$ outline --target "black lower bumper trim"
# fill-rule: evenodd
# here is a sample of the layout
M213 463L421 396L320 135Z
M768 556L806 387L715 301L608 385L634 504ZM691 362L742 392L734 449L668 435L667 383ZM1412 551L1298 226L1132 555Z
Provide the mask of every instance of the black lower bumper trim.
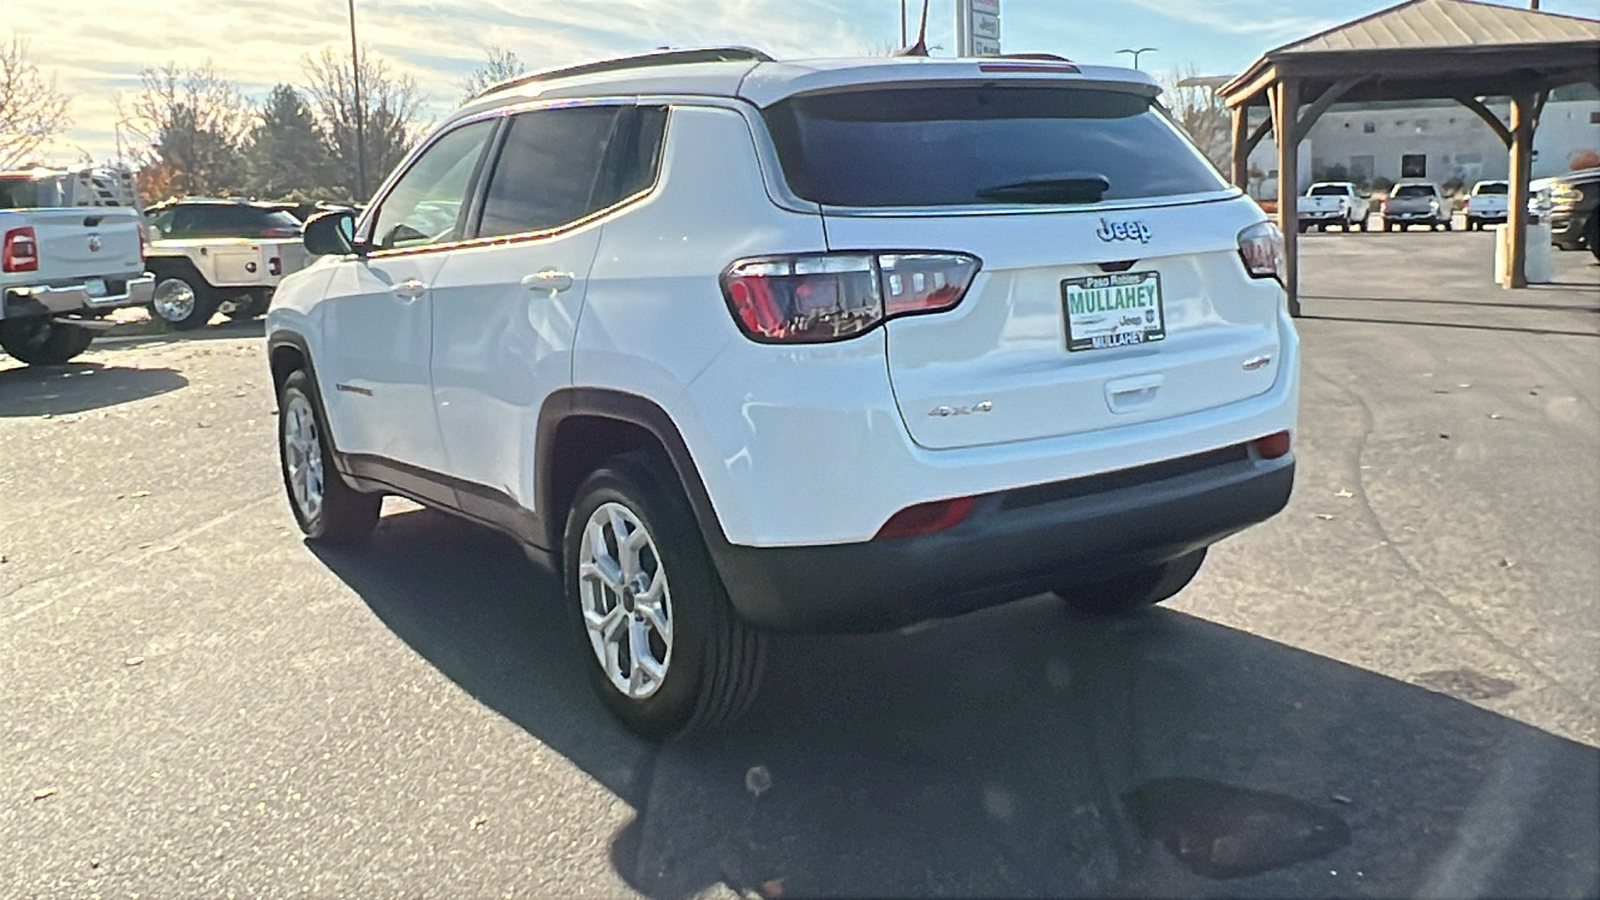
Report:
M715 542L711 550L737 611L751 623L774 630L814 632L882 631L926 619L953 616L1080 581L1109 577L1183 556L1271 517L1287 505L1294 479L1294 456L1268 461L1212 453L1192 458L1212 465L1167 464L1168 477L1133 484L1097 475L1099 491L1082 492L1080 482L1065 482L982 496L962 524L935 534L841 545L759 548Z

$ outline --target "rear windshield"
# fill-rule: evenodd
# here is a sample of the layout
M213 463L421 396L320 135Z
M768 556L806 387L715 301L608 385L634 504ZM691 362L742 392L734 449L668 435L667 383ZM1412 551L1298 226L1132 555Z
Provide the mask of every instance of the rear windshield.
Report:
M1472 192L1476 195L1504 195L1508 193L1508 183L1502 182L1489 182L1477 184Z
M790 189L800 198L827 205L867 207L950 206L1013 202L1072 203L1167 197L1226 189L1226 182L1151 99L1126 92L1077 88L943 86L934 88L875 89L794 97L764 111Z
M1434 196L1434 190L1431 186L1423 185L1405 185L1397 188L1392 196L1399 197L1430 197Z
M44 205L39 182L29 178L0 178L0 209L18 209L39 208Z
M1309 193L1313 196L1348 196L1348 188L1341 185L1319 185L1313 187Z

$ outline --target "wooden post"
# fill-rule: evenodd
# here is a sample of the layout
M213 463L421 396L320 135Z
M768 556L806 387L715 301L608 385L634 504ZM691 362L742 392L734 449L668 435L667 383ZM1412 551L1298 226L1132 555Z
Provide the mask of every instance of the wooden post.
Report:
M1299 226L1297 210L1298 188L1298 142L1296 138L1301 82L1298 78L1283 78L1270 89L1276 92L1276 102L1272 105L1275 117L1274 132L1278 150L1278 215L1284 243L1284 284L1291 316L1298 317L1301 313L1298 292L1298 244Z
M1233 183L1248 193L1249 185L1248 160L1250 151L1248 121L1248 105L1242 104L1231 109L1232 121L1232 170L1231 175Z
M1523 93L1512 96L1510 130L1511 136L1508 208L1508 227L1511 231L1511 243L1509 265L1503 287L1510 289L1525 288L1527 284L1526 271L1529 188L1535 110L1538 95Z

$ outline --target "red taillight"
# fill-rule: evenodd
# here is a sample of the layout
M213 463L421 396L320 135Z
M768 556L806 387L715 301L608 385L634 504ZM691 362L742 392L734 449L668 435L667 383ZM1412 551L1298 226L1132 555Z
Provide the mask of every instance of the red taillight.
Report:
M31 225L10 229L6 232L0 248L0 270L9 273L36 271L38 267L38 251L35 231Z
M724 296L735 321L748 337L761 343L816 343L847 339L868 331L885 320L899 316L947 310L959 304L981 263L970 255L926 252L870 253L859 252L768 257L740 260L731 265L721 279Z
M953 527L963 521L972 508L975 498L969 496L918 504L901 510L893 515L879 530L875 539L895 538L935 533Z
M1462 207L1464 211L1470 208L1470 198L1468 198L1463 200L1463 203Z
M1387 213L1388 199L1389 198L1385 198L1380 201L1380 212Z
M1290 452L1292 442L1291 433L1287 431L1281 431L1258 439L1253 442L1252 446L1259 457L1266 460L1278 459L1286 455Z
M1249 275L1253 278L1274 278L1282 281L1283 255L1283 240L1281 231L1272 222L1262 222L1242 230L1237 237L1238 253Z

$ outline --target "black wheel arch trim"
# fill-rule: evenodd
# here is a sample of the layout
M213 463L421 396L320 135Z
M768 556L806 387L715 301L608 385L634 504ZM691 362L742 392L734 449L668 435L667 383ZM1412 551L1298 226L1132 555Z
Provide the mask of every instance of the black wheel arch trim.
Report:
M607 388L574 387L558 390L547 397L538 415L535 457L535 500L545 531L546 546L557 548L562 546L565 517L556 510L555 460L556 444L562 423L573 418L588 417L614 420L639 427L652 436L665 452L689 501L707 545L715 558L729 544L708 492L686 444L668 413L653 401L643 396Z
M191 286L204 290L216 291L216 287L209 282L190 258L181 254L171 256L154 256L146 258L146 270L157 277L157 282L166 277L182 277L191 282Z

